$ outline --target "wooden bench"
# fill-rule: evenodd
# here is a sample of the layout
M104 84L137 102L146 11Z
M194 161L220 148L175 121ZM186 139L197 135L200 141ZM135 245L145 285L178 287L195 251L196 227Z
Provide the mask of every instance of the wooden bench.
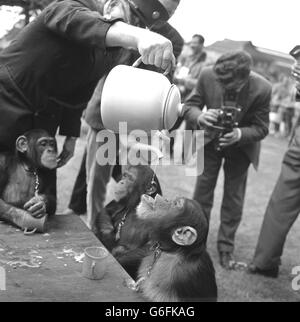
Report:
M49 220L47 234L35 234L27 237L19 230L14 227L0 222L0 266L6 270L6 291L0 291L0 302L7 301L40 301L101 302L138 302L143 301L142 297L125 286L125 281L131 280L129 276L114 258L109 254L109 268L104 278L98 281L94 281L84 278L81 273L82 269L82 256L84 248L92 246L102 246L96 237L86 227L78 216L54 216Z

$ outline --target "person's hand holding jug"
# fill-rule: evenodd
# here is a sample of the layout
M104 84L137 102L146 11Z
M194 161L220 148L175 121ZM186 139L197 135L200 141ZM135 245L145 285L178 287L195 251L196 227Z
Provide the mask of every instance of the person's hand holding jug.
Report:
M175 64L176 61L173 52L173 47L171 41L160 35L156 33L145 30L144 36L141 36L138 42L138 50L141 55L143 63L147 65L153 65L157 67L162 69L162 70L170 72Z
M106 38L106 45L109 47L120 46L125 48L138 50L141 56L143 63L153 65L164 70L165 71L170 72L176 62L171 41L164 37L154 32L129 25L119 21L112 25L108 31Z

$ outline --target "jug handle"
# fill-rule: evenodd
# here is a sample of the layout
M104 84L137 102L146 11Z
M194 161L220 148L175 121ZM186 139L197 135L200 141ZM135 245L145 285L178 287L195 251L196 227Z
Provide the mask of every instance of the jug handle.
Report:
M36 233L37 229L38 228L33 229L32 231L28 231L28 228L25 228L24 231L24 235L32 235Z
M140 57L134 62L135 63L131 66L137 68L142 62L142 57ZM163 74L163 75L167 76L171 71L172 67L172 65L169 65L169 66Z
M290 54L294 59L299 60L300 60L300 47L299 45L294 48L292 50L290 53Z

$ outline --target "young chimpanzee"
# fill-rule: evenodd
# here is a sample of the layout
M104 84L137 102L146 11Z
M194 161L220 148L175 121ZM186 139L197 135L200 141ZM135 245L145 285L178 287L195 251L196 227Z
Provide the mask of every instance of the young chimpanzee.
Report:
M16 149L15 153L6 152L0 154L0 219L18 225L24 216L29 214L36 218L41 218L45 216L54 214L56 210L56 176L53 170L57 168L57 146L55 138L49 136L47 132L43 130L36 129L27 132L16 140Z
M140 204L137 209L137 216L145 221L151 231L151 241L152 247L149 248L148 255L144 257L139 269L139 278L134 287L140 290L148 300L158 302L197 301L217 301L217 288L214 267L205 245L208 232L208 223L200 206L197 202L183 198L178 198L173 201L169 201L157 196L155 200L147 196L143 196Z
M130 166L125 169L123 173L122 178L118 183L114 191L115 199L105 207L104 211L98 216L98 220L96 224L97 230L97 236L120 263L131 275L136 276L138 266L141 261L141 257L136 260L138 262L128 261L127 257L127 253L142 247L149 241L149 230L144 221L137 218L136 213L136 208L139 204L141 200L141 196L144 194L154 197L158 194L162 194L159 182L153 170L148 166L139 165L137 166Z

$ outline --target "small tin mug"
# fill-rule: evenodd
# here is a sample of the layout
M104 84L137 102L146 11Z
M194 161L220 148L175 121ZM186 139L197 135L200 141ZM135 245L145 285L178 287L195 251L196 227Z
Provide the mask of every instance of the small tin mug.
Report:
M94 280L99 280L103 278L107 270L107 262L108 252L105 248L101 247L89 247L84 250L85 257L83 265L83 270L82 272L83 276L89 279Z

